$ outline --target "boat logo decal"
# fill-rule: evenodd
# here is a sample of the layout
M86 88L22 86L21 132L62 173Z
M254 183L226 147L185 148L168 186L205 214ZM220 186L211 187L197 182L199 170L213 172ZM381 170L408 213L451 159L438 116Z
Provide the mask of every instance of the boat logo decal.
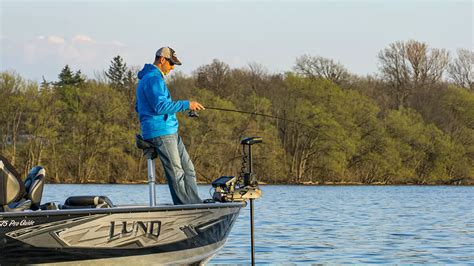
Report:
M109 231L109 238L108 239L109 243L115 240L128 237L145 237L153 240L157 240L160 234L161 230L161 221L154 220L156 221L146 221L148 222L140 221L135 221L131 222L125 221L111 221Z
M26 226L31 226L35 224L35 221L33 220L27 220L25 219L20 221L12 220L1 220L0 223L0 227L9 227Z

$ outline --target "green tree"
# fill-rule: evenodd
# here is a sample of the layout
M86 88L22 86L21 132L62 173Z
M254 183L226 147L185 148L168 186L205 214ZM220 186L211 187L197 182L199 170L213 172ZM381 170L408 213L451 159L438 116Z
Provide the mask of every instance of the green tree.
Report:
M59 75L58 76L59 81L54 84L57 86L61 86L59 87L66 86L79 86L85 83L85 78L82 74L80 70L76 71L76 73L73 73L69 66L67 64L61 71Z
M347 162L355 147L349 129L352 120L345 104L346 93L330 81L299 77L291 74L287 76L288 91L282 115L286 118L298 121L312 127L312 128L303 127L298 124L285 122L280 124L280 133L284 147L289 155L290 172L295 182L301 182L306 179L314 182L341 181L345 179Z
M111 85L114 89L123 90L125 86L125 83L128 77L128 79L129 83L131 79L131 73L127 73L127 68L126 64L123 59L120 55L118 55L112 59L110 63L111 63L108 70L105 73L109 80Z
M416 184L445 183L459 178L458 174L461 172L457 168L462 165L466 161L459 152L449 136L447 136L433 124L426 125L419 114L410 109L401 109L403 110L389 112L385 120L385 123L388 134L396 141L396 146L404 168L402 177L408 178L408 181ZM461 165L458 162L461 161Z
M233 68L217 60L201 67L190 76L177 72L167 80L173 98L197 100L208 107L219 107L273 115L286 120L209 109L202 111L197 119L187 118L185 113L179 113L180 133L196 168L199 182L209 182L221 175L239 175L242 152L239 142L243 137L262 136L265 142L254 149L255 171L260 180L269 183L305 183L358 182L366 184L474 184L474 94L469 90L443 82L439 77L444 70L447 53L443 50L431 49L425 44L414 41L396 43L380 52L382 78L350 75L339 84L328 75L304 75L300 73L270 74L261 66L255 63L243 68ZM18 73L0 72L0 153L13 161L23 175L32 165L41 164L48 169L48 182L73 182L77 183L98 182L144 182L146 178L146 166L140 151L134 146L134 136L140 129L135 109L136 68L127 68L120 56L114 61L122 73L113 86L110 79L86 80L80 71L74 72L66 65L61 71L58 83L26 81ZM161 167L157 167L159 176L163 175Z

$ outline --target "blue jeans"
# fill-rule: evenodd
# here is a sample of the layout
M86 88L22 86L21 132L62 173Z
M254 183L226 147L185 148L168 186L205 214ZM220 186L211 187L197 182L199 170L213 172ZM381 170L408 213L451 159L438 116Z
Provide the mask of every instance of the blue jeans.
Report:
M178 134L171 134L157 137L149 140L155 145L157 152L162 163L169 187L172 198L175 205L186 204L193 204L202 203L197 190L196 176L193 164L181 139Z

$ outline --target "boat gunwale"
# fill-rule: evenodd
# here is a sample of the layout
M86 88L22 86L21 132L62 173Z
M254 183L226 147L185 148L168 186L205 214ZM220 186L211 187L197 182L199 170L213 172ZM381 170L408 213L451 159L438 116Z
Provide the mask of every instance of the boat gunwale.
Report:
M151 206L137 205L133 207L132 205L112 207L113 208L94 208L72 209L47 210L29 211L7 212L0 212L0 219L6 218L17 217L52 216L90 214L101 214L124 213L147 212L165 212L169 211L192 210L214 209L225 208L243 208L248 204L244 201L242 202L216 203L177 205L165 205Z

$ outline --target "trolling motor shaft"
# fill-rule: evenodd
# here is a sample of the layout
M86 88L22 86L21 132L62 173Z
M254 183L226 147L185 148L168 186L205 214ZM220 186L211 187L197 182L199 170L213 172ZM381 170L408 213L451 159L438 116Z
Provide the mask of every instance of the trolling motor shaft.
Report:
M251 262L252 266L255 265L255 255L254 232L254 210L253 199L261 197L262 192L258 187L258 183L255 177L252 173L252 150L251 148L253 144L262 143L262 137L255 137L253 138L247 138L241 141L243 148L248 147L248 151L247 155L248 160L247 171L243 174L244 178L244 188L248 188L244 195L249 197L250 205L250 213L251 245ZM245 151L244 153L244 159L245 157Z

